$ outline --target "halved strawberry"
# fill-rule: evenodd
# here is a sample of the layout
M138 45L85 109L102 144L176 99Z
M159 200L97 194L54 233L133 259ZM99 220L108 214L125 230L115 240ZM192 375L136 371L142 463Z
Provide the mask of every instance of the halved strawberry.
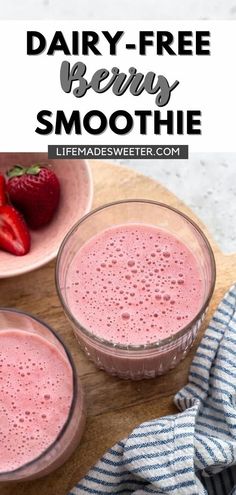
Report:
M8 204L0 205L0 248L11 253L15 255L20 256L24 255L28 253L30 248L30 236L28 228L22 216L15 208Z

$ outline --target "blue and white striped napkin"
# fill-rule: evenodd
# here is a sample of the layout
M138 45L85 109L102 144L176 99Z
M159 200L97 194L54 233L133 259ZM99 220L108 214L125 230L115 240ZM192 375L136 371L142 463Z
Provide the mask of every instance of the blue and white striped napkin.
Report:
M190 368L188 384L176 394L174 401L181 412L177 414L144 423L137 427L126 440L121 441L108 451L102 458L68 495L100 495L111 494L128 495L132 493L136 495L156 494L187 495L236 495L236 284L227 293L216 311L197 351Z

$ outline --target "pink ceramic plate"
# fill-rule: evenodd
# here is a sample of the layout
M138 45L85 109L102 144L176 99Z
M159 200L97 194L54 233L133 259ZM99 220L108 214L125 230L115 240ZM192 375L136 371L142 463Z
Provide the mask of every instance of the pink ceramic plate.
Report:
M56 257L60 245L64 237L70 228L85 214L91 209L93 192L92 178L89 165L85 160L48 160L47 154L39 153L0 153L0 172L3 173L16 164L21 164L26 166L36 163L49 164L55 171L60 181L61 187L61 198L58 210L55 215L51 223L46 227L37 231L31 231L31 239L32 243L30 252L26 255L22 257L15 256L0 250L0 278L10 277L31 271L47 263L51 260Z

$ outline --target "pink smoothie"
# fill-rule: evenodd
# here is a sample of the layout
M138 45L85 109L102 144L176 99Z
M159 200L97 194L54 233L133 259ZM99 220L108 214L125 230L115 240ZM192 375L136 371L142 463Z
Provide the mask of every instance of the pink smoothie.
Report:
M197 314L201 307L204 295L203 278L199 265L193 253L180 239L162 229L143 224L127 224L104 230L89 240L79 249L68 269L67 280L67 302L71 312L84 327L95 335L112 343L137 345L157 342L174 334L189 323Z
M56 439L67 419L73 397L73 384L72 371L64 356L55 346L42 337L35 334L17 330L0 331L0 450L0 473L14 470L33 460L42 454Z

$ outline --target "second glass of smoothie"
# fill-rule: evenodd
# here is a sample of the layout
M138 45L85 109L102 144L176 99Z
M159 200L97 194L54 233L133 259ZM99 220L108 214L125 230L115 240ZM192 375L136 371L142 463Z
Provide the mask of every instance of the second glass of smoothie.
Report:
M77 375L74 363L68 350L57 334L46 324L30 315L16 310L0 308L0 410L1 416L0 439L0 484L8 482L25 481L47 475L65 462L72 453L80 440L85 424L85 412L83 390Z
M174 367L185 355L195 338L205 313L214 288L215 280L215 265L214 258L210 245L201 230L187 217L178 211L163 204L144 200L129 200L106 205L85 216L69 233L62 244L57 261L57 289L65 311L71 321L80 344L90 359L107 372L125 378L137 379L153 377Z

